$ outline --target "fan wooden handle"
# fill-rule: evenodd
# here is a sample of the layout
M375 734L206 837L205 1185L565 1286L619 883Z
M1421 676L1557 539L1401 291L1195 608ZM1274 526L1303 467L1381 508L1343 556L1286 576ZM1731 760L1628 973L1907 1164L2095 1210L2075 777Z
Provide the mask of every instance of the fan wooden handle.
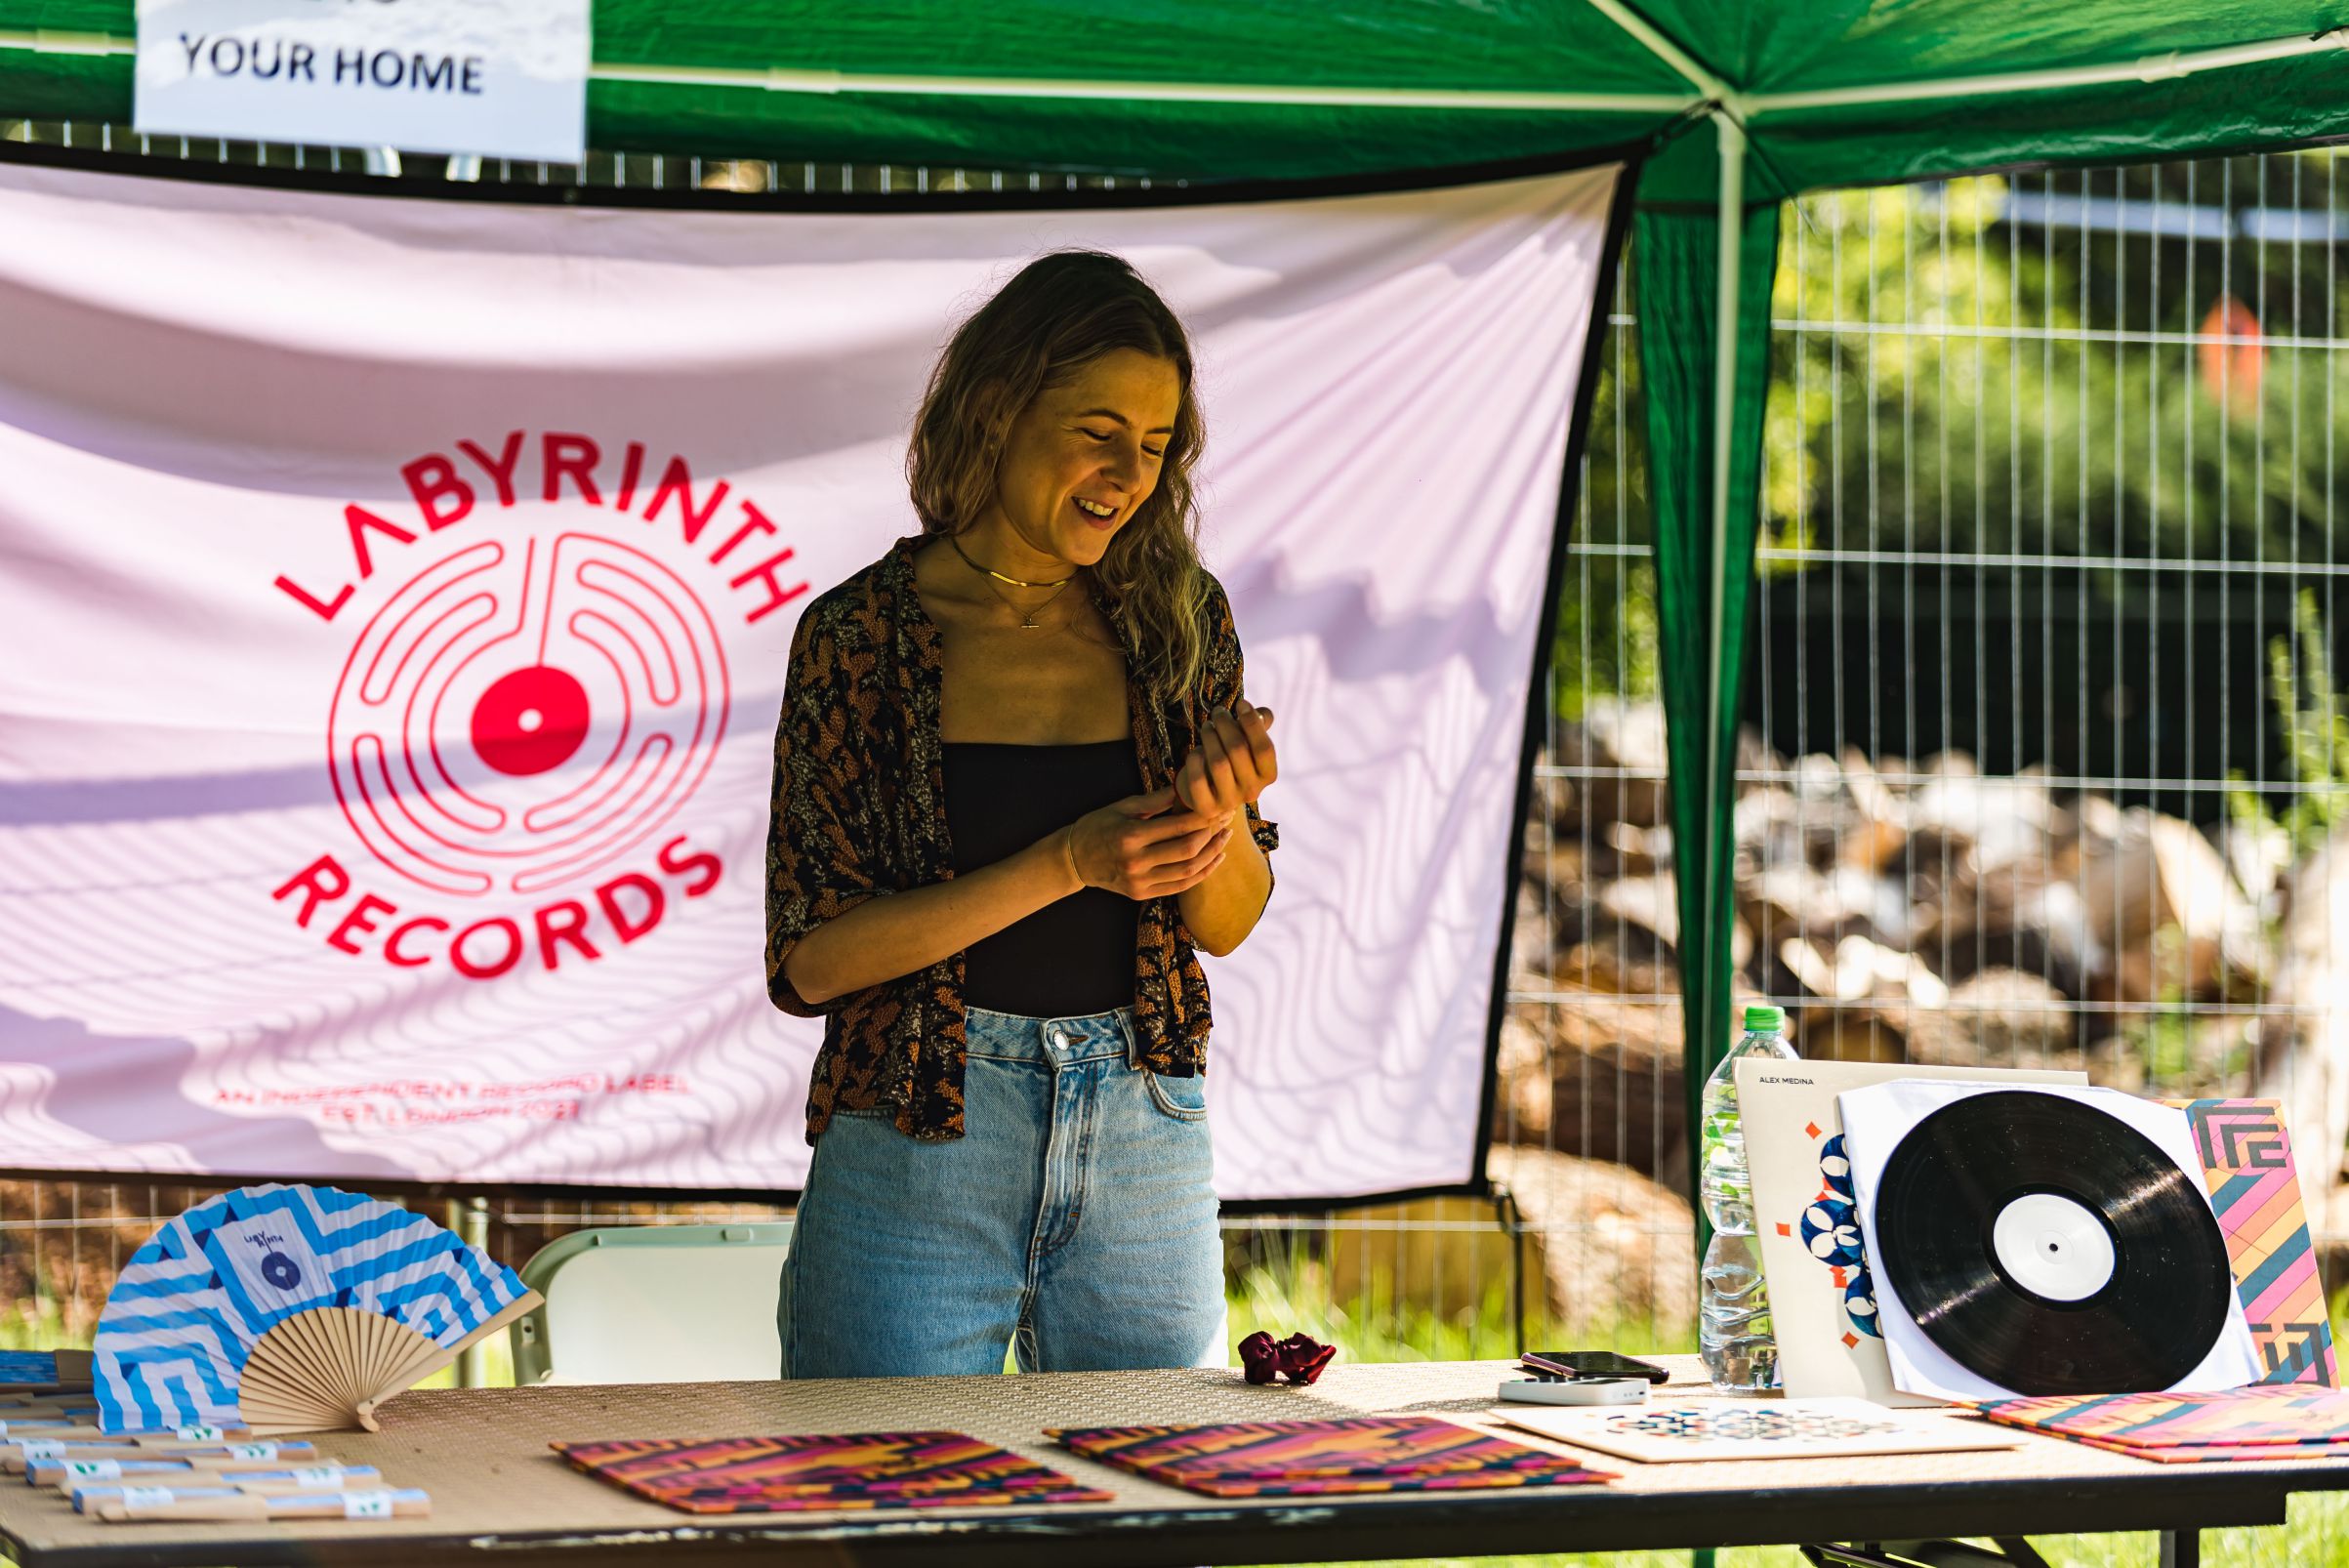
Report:
M219 1520L415 1518L430 1516L430 1496L421 1490L403 1489L398 1491L319 1493L274 1496L252 1493L150 1496L123 1495L89 1499L88 1512L109 1522L171 1520L193 1521Z

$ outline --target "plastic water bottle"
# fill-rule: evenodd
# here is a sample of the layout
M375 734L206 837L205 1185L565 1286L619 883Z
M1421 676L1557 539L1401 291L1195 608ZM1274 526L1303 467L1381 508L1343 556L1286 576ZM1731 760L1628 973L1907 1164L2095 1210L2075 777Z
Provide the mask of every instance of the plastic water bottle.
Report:
M1702 1201L1713 1230L1703 1262L1700 1308L1701 1355L1715 1391L1746 1395L1779 1386L1777 1354L1754 1230L1751 1191L1734 1073L1737 1061L1755 1054L1796 1060L1796 1054L1784 1036L1784 1014L1777 1007L1757 1006L1745 1010L1745 1033L1708 1078L1702 1099Z

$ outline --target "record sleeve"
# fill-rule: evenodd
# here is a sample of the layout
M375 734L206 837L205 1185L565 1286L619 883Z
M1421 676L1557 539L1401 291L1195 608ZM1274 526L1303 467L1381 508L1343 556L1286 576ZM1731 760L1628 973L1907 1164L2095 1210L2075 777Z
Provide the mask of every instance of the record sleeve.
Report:
M1049 1428L1046 1435L1083 1457L1203 1495L1226 1498L1339 1495L1585 1485L1616 1478L1566 1455L1526 1446L1498 1434L1437 1417L1399 1415L1188 1425L1158 1424L1096 1428Z
M2215 1345L2235 1302L2223 1237L2198 1178L2134 1129L2107 1113L2053 1094L2002 1091L1969 1095L1926 1115L1895 1145L1879 1176L1873 1216L1884 1250L1875 1259L1921 1331L1952 1357L1981 1376L2035 1394L2119 1393L2169 1388L2201 1363Z
M1846 1093L1839 1099L1864 1242L1870 1257L1887 1264L1876 1280L1876 1303L1895 1384L1907 1391L1959 1402L2063 1391L2057 1388L2017 1386L1962 1363L1917 1324L1917 1314L1928 1304L1908 1300L1891 1271L1880 1228L1879 1197L1887 1165L1910 1133L1936 1112L1983 1093L2058 1096L2116 1121L2151 1145L2174 1172L2173 1198L2178 1184L2200 1200L2202 1216L2215 1232L2217 1221L2202 1189L2201 1165L2183 1111L2111 1091L2055 1087L2009 1091L1962 1085L1903 1081ZM2052 1230L2068 1238L2067 1247L2093 1247L2095 1224L2076 1211L2098 1208L2092 1200L2110 1195L2074 1191L2045 1194L2018 1191L2002 1148L1993 1139L1987 1147L1956 1152L1978 1165L1982 1183L1999 1197L2030 1197L2036 1201L2007 1225L2010 1255L2017 1235L2035 1239ZM2205 1354L2165 1388L2206 1392L2252 1383L2264 1373L2231 1278L2224 1270L2222 1243L2216 1310L2222 1320ZM2041 1300L2055 1300L2080 1282L2067 1282L2060 1271L2038 1279ZM2206 1273L2192 1286L2206 1299L2213 1293Z
M1861 1242L1836 1097L1841 1093L1902 1079L2010 1087L2022 1084L2087 1085L2084 1073L2075 1071L1912 1067L1901 1064L1748 1056L1734 1067L1753 1195L1756 1233L1779 1351L1784 1392L1790 1397L1855 1396L1891 1407L1940 1404L1935 1397L1904 1393L1895 1387L1876 1315L1873 1270Z

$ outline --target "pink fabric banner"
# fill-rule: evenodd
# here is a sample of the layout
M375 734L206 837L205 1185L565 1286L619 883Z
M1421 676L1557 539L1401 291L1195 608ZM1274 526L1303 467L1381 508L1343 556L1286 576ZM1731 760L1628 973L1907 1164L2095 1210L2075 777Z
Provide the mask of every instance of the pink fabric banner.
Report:
M1038 251L1082 243L1122 252L1157 283L1196 335L1207 425L1203 553L1232 593L1254 699L1280 712L1279 889L1253 938L1210 969L1217 1020L1209 1079L1221 1188L1228 1198L1332 1197L1462 1181L1471 1170L1524 719L1567 438L1620 171L1609 168L1430 191L1162 208L837 214L600 208L326 194L0 164L0 1168L723 1189L794 1189L806 1169L801 1111L819 1026L774 1012L762 990L761 883L774 723L792 625L808 598L916 528L901 475L910 412L951 325Z

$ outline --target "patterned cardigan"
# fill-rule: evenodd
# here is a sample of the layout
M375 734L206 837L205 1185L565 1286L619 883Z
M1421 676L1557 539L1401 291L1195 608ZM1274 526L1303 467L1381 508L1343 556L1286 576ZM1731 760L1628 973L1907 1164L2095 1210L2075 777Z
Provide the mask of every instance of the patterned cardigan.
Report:
M942 786L940 639L915 592L912 557L927 536L915 534L806 605L795 633L777 736L766 865L766 971L771 1001L785 1012L827 1020L806 1107L806 1138L812 1145L838 1110L886 1110L900 1132L925 1140L964 1135L965 955L960 952L912 973L812 1005L798 994L783 971L787 954L807 931L872 897L920 887L954 875ZM1207 980L1174 896L1143 900L1137 919L1133 1008L1142 1066L1172 1077L1203 1073L1211 1019ZM1227 597L1212 576L1206 611L1210 631L1201 688L1177 701L1158 705L1130 678L1130 717L1144 792L1163 787L1195 745L1206 710L1230 705L1242 690L1242 655ZM1268 853L1278 845L1278 829L1251 803L1246 808L1252 837ZM1090 574L1085 585L1112 626L1129 636Z

